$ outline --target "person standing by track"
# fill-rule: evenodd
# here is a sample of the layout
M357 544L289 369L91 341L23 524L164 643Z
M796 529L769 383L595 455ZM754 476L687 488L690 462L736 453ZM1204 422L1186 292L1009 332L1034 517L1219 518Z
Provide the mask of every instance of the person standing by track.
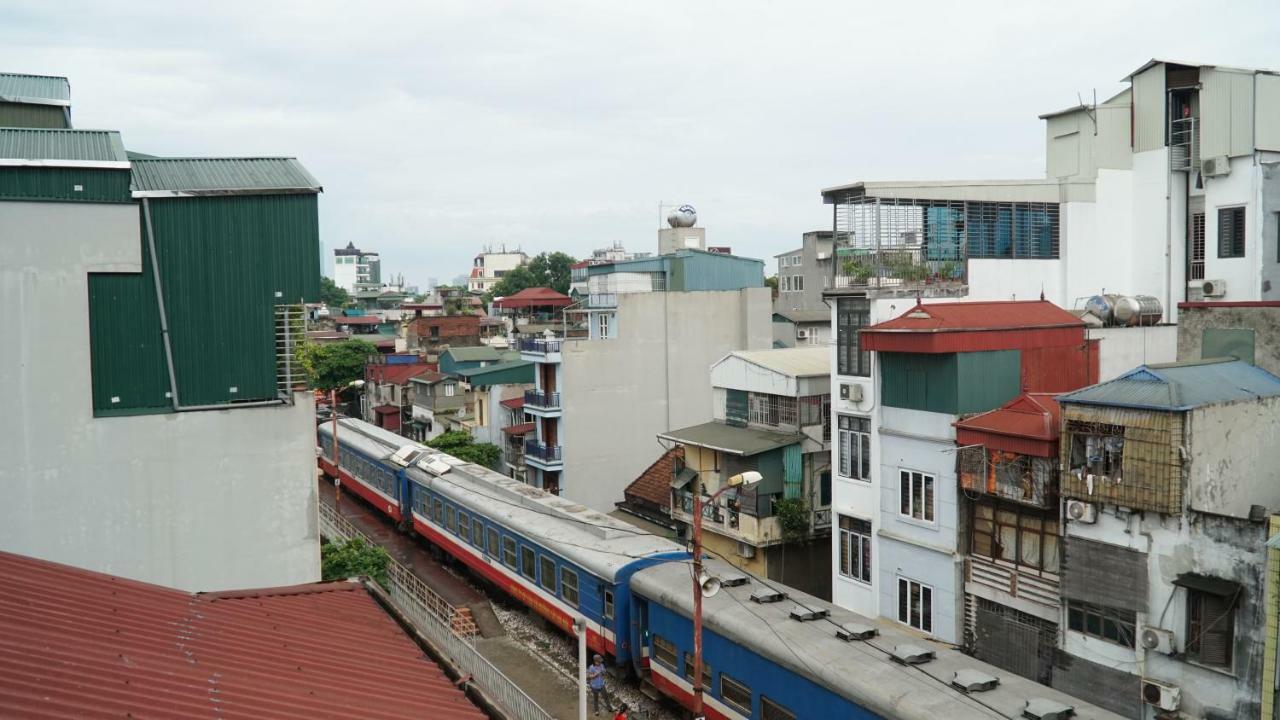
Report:
M603 663L603 659L600 654L594 655L592 664L588 666L587 675L589 687L592 693L594 715L599 717L601 696L605 693L605 667ZM608 709L608 702L607 697L605 699L606 709Z

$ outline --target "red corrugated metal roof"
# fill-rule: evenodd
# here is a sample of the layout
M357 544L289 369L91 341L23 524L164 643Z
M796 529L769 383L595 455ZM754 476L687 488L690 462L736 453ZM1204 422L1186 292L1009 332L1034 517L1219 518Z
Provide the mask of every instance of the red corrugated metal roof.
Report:
M560 307L567 306L573 303L571 298L545 286L535 288L527 288L513 294L494 301L493 305L498 308L509 309L543 306Z
M504 407L511 409L518 409L524 407L525 401L523 396L519 396L511 399L501 401L500 404Z
M399 414L401 411L399 407L392 405L381 405L373 408L374 413L381 415L388 415Z
M895 352L944 353L1059 346L1084 343L1084 324L1081 319L1046 300L918 304L898 317L861 330L862 348L868 350Z
M410 364L375 364L366 366L367 374L366 380L372 382L386 383L396 385L404 385L412 378L432 370L430 364L424 363L412 363Z
M533 431L536 425L533 422L513 425L502 428L503 432L509 435L523 435Z
M361 584L342 581L263 590L194 594L0 552L0 716L32 719L152 717L269 718L458 718L480 720L485 717L423 652Z
M997 409L976 415L953 423L957 430L957 443L961 445L980 444L994 448L1050 457L1056 455L1055 446L1060 436L1060 409L1053 393L1024 393ZM1013 443L1017 446L1007 446L1005 439L1015 439L1037 441L1033 443Z
M376 316L335 316L331 318L336 324L343 325L374 325L381 324L385 321Z

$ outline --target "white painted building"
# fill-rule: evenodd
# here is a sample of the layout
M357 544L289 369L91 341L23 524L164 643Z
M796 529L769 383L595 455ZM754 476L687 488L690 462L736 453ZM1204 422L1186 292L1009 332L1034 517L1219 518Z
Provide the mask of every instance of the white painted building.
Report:
M334 249L334 263L333 278L335 284L353 295L360 292L376 291L382 288L380 258L379 253L358 249L350 241L345 248Z
M504 246L496 252L489 248L477 255L474 259L472 268L466 282L467 290L473 293L485 293L491 289L509 272L527 263L529 259L525 253L518 250L508 252Z

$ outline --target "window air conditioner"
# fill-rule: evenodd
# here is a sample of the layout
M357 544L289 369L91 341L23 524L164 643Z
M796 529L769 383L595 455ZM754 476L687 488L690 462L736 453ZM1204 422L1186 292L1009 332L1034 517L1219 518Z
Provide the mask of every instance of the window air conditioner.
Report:
M1226 285L1225 280L1217 279L1203 281L1202 289L1204 297L1223 297L1226 293Z
M1140 639L1141 644L1144 649L1168 655L1176 654L1175 636L1173 632L1156 627L1147 626L1142 628Z
M1078 500L1067 500L1066 513L1069 520L1082 523L1096 523L1096 505Z
M750 544L739 541L736 548L738 555L745 559L753 559L756 553L756 548Z
M840 399L856 403L863 401L863 389L860 384L852 383L840 384Z
M1225 156L1203 158L1201 165L1201 172L1206 177L1213 177L1224 176L1230 173L1230 158Z
M1180 688L1162 682L1145 678L1142 682L1142 698L1145 703L1166 711L1177 711L1180 701Z
M796 332L797 339L807 339L809 335L809 330L805 329L798 329Z

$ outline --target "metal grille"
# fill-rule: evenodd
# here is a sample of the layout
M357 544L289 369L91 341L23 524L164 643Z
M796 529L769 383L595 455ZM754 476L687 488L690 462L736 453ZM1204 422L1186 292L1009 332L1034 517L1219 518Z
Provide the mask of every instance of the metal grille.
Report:
M305 391L307 383L306 373L299 357L299 353L305 341L305 306L300 304L274 306L274 320L277 390L278 396L292 404L294 391Z
M1191 246L1190 279L1195 280L1202 280L1205 276L1205 235L1206 229L1204 213L1196 213L1192 215L1191 229L1192 241Z
M1176 514L1182 510L1182 470L1179 450L1182 434L1181 414L1153 412L1111 407L1072 407L1064 413L1067 417L1061 443L1061 462L1066 471L1061 478L1061 495L1086 501L1111 503L1131 508Z
M1057 628L1054 624L1015 609L981 598L972 598L976 603L972 636L974 656L979 659L1026 678L1048 685L1052 679L1053 660L1057 637Z

